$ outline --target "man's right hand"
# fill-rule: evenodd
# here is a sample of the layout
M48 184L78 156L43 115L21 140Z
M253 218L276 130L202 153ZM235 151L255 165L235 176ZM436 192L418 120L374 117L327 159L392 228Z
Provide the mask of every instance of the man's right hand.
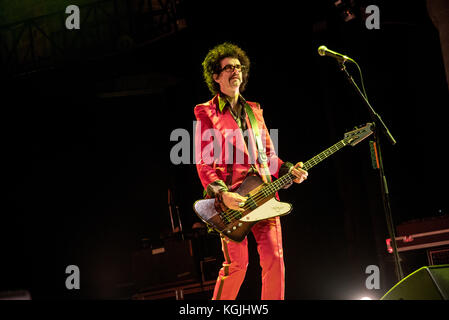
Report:
M249 197L244 197L238 194L239 193L229 192L223 192L222 194L222 198L223 202L228 208L239 211L243 211L246 210L242 208L243 205L248 198Z

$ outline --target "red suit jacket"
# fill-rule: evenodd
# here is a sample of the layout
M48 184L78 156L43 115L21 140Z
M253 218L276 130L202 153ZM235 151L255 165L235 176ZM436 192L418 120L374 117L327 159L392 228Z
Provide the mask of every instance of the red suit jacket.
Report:
M243 133L230 111L228 106L220 110L219 102L220 98L217 94L210 101L196 106L194 112L197 120L195 138L195 160L198 172L202 185L208 192L209 196L213 196L209 191L208 185L217 181L223 181L231 191L237 189L244 179L254 164L260 176L266 181L262 167L257 158L257 148L248 116L245 111L248 132ZM284 162L277 156L271 139L264 121L262 109L258 103L245 101L252 109L258 124L260 134L262 138L268 160L267 161L270 175L278 177L280 169L287 167L287 171L293 164L287 163L283 166ZM243 138L247 135L248 147Z

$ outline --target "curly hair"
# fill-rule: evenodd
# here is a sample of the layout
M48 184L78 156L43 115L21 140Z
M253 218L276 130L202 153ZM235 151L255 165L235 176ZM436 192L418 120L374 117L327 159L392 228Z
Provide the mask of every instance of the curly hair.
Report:
M240 92L243 92L245 90L248 80L249 75L250 61L245 51L236 45L228 42L225 42L216 46L208 52L202 64L203 68L203 76L206 83L210 91L214 95L220 92L220 88L219 84L215 82L213 78L213 74L219 74L221 70L221 60L228 57L235 58L239 60L241 64L246 67L242 72L242 83L240 87Z

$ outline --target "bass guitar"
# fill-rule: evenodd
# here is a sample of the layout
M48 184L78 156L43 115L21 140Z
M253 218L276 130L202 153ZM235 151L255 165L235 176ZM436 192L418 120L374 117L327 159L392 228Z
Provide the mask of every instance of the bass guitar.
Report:
M277 191L292 183L296 177L292 173L287 173L271 183L266 183L258 176L253 175L246 178L235 192L248 198L243 206L244 211L240 211L229 209L220 212L216 210L215 202L215 198L205 199L196 201L193 206L198 217L210 227L231 240L238 242L242 241L250 231L253 225L259 221L278 216L286 215L292 211L292 204L278 201L275 196ZM302 169L307 171L342 148L348 145L354 146L369 136L373 133L373 124L369 123L352 131L345 133L344 138L332 146L305 162Z

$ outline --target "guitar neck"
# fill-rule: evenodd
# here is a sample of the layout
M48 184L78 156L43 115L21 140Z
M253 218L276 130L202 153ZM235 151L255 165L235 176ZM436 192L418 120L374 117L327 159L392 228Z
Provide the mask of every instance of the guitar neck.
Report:
M303 169L307 171L308 170L316 165L336 152L347 145L349 143L345 140L347 139L343 139L338 142L332 146L322 152L304 163Z
M348 144L348 141L345 139L343 139L338 142L312 158L305 162L302 169L307 171L342 148ZM267 185L261 190L266 197L274 193L288 185L291 184L295 177L292 173L287 173L275 181Z

